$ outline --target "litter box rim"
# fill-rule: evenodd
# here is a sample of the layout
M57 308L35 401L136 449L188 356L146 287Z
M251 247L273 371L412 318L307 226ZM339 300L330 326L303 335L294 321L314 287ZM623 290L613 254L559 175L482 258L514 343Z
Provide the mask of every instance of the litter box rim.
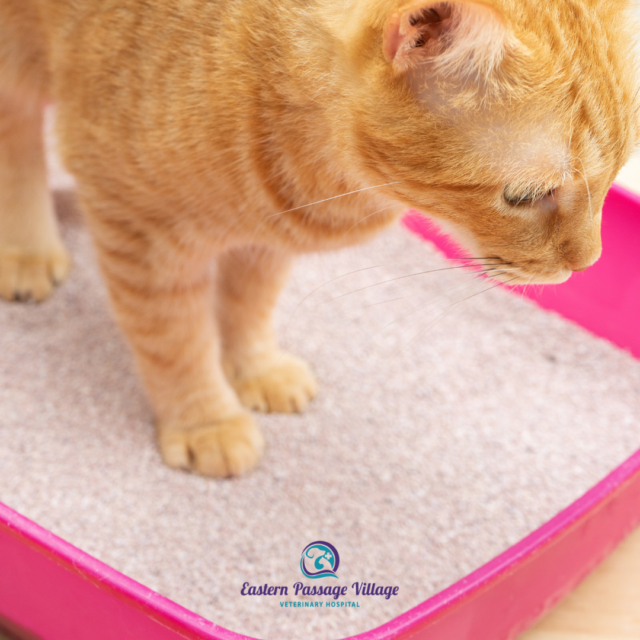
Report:
M527 628L590 572L640 521L640 454L640 449L581 497L539 528L492 560L456 583L387 623L346 640L500 640L514 637ZM13 592L9 599L0 580L0 615L46 640L105 639L160 640L186 637L192 640L254 640L220 627L155 592L79 549L0 502L0 566L9 566L3 557L9 537L18 542L8 553L19 553L22 566L34 569L21 576L13 572ZM104 621L98 619L80 636L70 636L65 624L70 608L57 606L57 611L39 612L37 604L62 595L72 607L80 589L86 591L93 585L90 596L97 611L109 607L118 611L116 623L112 612L108 617L111 628L105 634ZM61 577L64 571L76 578L68 592L55 594L45 585L34 584L34 578L41 576L43 567ZM16 599L29 603L19 612L6 610L7 602ZM145 622L143 636L135 625Z
M453 640L508 640L523 631L590 572L640 521L640 454L640 449L586 493L536 530L489 562L451 586L390 621L370 631L350 637L350 640ZM155 592L84 552L0 502L0 623L19 625L22 630L49 640L73 640L87 637L96 640L162 640L176 638L211 640L252 640L245 636L218 626ZM640 214L640 198L615 185L608 195ZM83 606L85 615L75 628L81 635L70 632L69 614L77 606Z

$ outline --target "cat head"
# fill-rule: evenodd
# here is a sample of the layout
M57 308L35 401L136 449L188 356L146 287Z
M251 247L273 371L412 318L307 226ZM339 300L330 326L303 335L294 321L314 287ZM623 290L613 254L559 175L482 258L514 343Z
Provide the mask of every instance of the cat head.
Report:
M638 141L637 78L633 53L633 25L624 0L506 0L433 2L425 0L403 3L379 0L364 31L375 44L364 46L365 38L354 40L352 59L359 79L354 94L358 103L353 124L356 151L367 171L388 190L396 200L431 216L475 257L490 257L506 264L500 279L539 283L561 282L594 263L601 253L600 226L604 195Z

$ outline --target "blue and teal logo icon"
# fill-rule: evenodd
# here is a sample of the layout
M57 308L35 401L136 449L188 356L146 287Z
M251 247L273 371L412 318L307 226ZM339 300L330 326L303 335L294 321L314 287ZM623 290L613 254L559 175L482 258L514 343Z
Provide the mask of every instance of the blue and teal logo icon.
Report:
M313 579L328 577L338 577L336 573L339 565L339 555L337 549L329 543L324 541L316 541L306 546L302 553L300 564L301 571L305 577Z

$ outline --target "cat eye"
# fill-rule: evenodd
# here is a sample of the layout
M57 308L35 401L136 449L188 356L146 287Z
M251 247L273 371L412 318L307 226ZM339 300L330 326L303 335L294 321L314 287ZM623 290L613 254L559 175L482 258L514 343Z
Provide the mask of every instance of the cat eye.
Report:
M509 204L513 206L528 204L530 204L545 197L552 196L554 192L554 188L547 191L543 191L539 189L533 189L522 192L515 192L510 189L509 185L507 185L504 190L503 195L505 201Z

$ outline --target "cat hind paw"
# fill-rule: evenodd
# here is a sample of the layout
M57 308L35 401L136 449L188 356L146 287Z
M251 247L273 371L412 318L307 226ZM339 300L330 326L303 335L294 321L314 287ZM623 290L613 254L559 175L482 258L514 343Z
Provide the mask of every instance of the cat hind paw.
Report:
M263 412L294 413L303 411L306 406L317 394L317 384L313 375L304 361L285 353L280 355L269 368L255 375L231 379L230 382L243 406L251 410Z
M34 253L0 249L0 297L10 301L31 301L41 302L50 296L54 288L63 282L69 273L71 262L65 248L59 247L52 250Z

